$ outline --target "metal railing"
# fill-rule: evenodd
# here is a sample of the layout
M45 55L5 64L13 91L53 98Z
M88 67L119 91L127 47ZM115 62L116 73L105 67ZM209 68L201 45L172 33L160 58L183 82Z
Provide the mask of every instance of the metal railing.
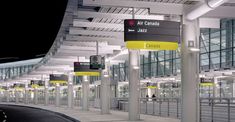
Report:
M200 98L200 122L235 122L235 98ZM155 99L149 98L141 98L140 101L140 113L142 114L146 114L150 115L167 117L176 118L181 118L181 107L180 98L153 98ZM119 98L117 103L116 109L128 112L128 98Z

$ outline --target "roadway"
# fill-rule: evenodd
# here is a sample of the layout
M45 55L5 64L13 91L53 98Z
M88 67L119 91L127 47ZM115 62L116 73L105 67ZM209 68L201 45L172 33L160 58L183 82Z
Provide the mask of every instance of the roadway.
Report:
M58 113L46 110L30 107L21 106L13 105L1 105L0 103L0 121L3 122L81 122L79 121L74 119L63 114Z

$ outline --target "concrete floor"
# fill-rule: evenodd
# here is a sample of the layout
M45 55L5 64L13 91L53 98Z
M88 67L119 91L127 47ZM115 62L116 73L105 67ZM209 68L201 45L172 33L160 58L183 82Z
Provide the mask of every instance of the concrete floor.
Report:
M111 111L111 114L105 115L101 115L100 110L98 109L90 108L90 110L88 111L82 111L81 108L78 108L76 107L72 109L70 109L66 107L45 106L43 105L33 105L17 104L20 105L25 106L36 107L40 108L57 112L62 113L66 115L76 119L82 122L129 122L128 119L128 114L127 112L117 111ZM180 122L180 120L179 119L167 118L160 117L148 115L141 115L141 120L139 121L150 122ZM135 122L133 121L132 121L130 122Z

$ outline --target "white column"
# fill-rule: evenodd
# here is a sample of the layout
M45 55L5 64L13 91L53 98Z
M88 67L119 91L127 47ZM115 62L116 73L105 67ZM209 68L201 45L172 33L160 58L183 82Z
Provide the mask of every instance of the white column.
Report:
M34 90L34 104L38 104L38 89L36 87Z
M89 110L89 83L88 76L83 76L82 87L82 110L87 111Z
M189 51L189 41L193 42L195 46L193 47L198 48L199 48L199 38L198 40L199 34L199 27L197 21L185 21L185 24L183 28L183 38L181 46L181 68L182 96L182 109L181 122L199 122L199 97L198 93L199 75L199 56L197 52L195 52Z
M28 102L29 104L28 99L29 94L28 96L29 93L28 88L25 88L25 96L24 94L25 102L23 103L28 104Z
M9 102L10 100L10 94L8 90L5 91L6 98L6 102Z
M140 59L139 51L137 50L129 50L129 100L128 104L129 108L129 120L134 121L139 120L140 118L140 99L139 101L140 93L140 64L139 57Z
M232 90L233 96L231 97L235 98L235 81L233 79L232 87L233 87L232 89L233 91ZM234 101L235 101L235 100L234 99Z
M44 86L45 84L44 89L44 98L45 96L44 100L44 104L46 107L49 103L49 93L48 89L49 83L47 82L49 82L46 78L45 82Z
M60 84L58 82L56 85L56 100L55 104L56 102L56 107L59 107L60 105Z
M25 88L24 101L25 104L28 104L28 83L25 83Z
M15 103L19 103L19 91L15 90Z
M69 74L68 88L68 106L69 108L73 108L73 99L74 101L73 94L73 75L71 74Z
M102 74L101 79L101 114L109 114L110 112L110 91L111 93L110 86L110 78L109 76L108 65L105 71L104 69L101 74Z

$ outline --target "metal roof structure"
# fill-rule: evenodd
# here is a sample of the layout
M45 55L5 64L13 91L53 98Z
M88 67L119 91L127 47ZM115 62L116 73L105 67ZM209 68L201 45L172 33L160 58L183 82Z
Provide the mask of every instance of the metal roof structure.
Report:
M123 26L124 19L132 19L133 17L132 12L134 7L134 18L139 19L169 20L180 21L180 16L186 13L200 4L205 4L203 0L68 0L68 4L67 6L62 24L57 36L51 48L46 56L29 72L21 77L17 77L8 81L16 81L22 79L28 79L38 77L39 79L43 75L49 74L55 72L59 73L63 72L66 73L73 70L73 62L80 61L84 61L88 62L89 56L97 54L97 50L96 45L98 41L98 54L105 56L108 58L119 54L121 50L125 48L124 37L124 24ZM209 12L202 16L202 18L227 18L225 17L234 18L235 16L234 12L235 10L235 0L229 0L221 6ZM123 60L121 59L114 59L117 60Z

